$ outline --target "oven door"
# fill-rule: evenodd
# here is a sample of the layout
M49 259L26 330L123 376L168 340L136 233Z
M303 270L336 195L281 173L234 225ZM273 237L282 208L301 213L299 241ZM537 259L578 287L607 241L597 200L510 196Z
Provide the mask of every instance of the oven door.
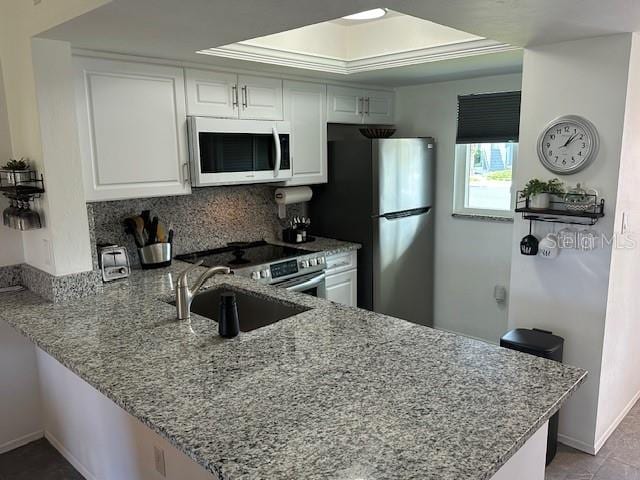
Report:
M273 285L276 287L285 289L289 291L293 291L308 294L320 298L326 298L326 292L325 279L326 275L324 271L301 276Z
M290 137L290 128L288 122L255 121L220 119L200 117L189 117L189 128L190 159L192 174L192 185L196 187L203 186L248 183L273 182L291 178Z

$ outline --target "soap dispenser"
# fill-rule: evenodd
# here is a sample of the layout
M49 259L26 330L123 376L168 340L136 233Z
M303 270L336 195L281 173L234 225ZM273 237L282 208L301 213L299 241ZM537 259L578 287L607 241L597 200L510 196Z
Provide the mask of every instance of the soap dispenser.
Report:
M219 334L224 338L233 338L239 334L239 321L238 312L235 293L231 292L225 292L221 294L220 301L220 312L218 326Z

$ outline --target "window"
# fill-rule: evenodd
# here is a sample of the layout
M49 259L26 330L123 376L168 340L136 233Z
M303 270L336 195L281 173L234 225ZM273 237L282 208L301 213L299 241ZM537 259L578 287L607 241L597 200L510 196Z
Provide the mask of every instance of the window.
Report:
M513 163L517 160L520 106L520 92L506 92L502 93L458 96L458 125L455 156L455 184L454 213L487 216L512 217L513 204L511 183Z

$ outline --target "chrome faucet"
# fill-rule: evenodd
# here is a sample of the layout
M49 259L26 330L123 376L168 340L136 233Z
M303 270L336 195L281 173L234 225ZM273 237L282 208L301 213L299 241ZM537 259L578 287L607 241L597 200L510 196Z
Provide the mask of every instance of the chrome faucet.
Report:
M191 289L188 284L188 274L203 263L201 260L188 268L181 273L178 278L176 290L176 300L177 318L180 320L186 320L190 318L190 308L194 297L202 287L207 280L214 275L219 274L230 274L231 270L227 267L213 267L204 272L197 280Z

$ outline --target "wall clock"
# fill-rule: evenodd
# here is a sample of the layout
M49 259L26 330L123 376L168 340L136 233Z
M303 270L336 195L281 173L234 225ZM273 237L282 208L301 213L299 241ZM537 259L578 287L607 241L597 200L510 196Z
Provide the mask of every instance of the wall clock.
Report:
M561 175L573 174L587 167L595 158L598 152L599 144L598 132L593 124L582 117L571 115L556 118L543 130L538 139L537 151L540 161L548 170Z

